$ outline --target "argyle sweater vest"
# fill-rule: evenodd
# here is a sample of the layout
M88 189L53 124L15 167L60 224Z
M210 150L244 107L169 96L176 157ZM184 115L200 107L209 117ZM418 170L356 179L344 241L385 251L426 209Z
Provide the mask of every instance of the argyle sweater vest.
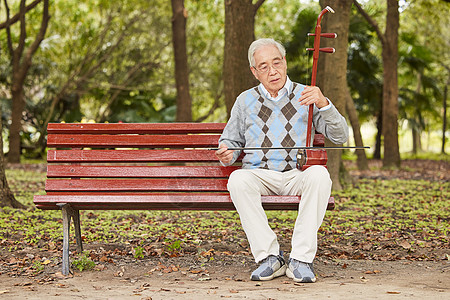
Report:
M230 118L219 140L219 144L224 143L229 147L283 147L306 146L308 107L299 104L298 100L305 86L297 83L292 83L292 90L283 97L277 101L267 99L257 87L248 90L239 95L232 109ZM245 155L242 162L242 168L260 168L278 171L285 171L296 168L296 156L297 150L270 150L245 150ZM327 123L325 119L338 118L339 127L345 127L347 131L347 137L344 132L338 139L344 142L348 138L348 128L345 120L332 104L331 112L326 112L323 116L314 105L313 122L315 127L327 137L326 130ZM241 151L235 151L231 165L238 157ZM333 128L334 122L329 122Z

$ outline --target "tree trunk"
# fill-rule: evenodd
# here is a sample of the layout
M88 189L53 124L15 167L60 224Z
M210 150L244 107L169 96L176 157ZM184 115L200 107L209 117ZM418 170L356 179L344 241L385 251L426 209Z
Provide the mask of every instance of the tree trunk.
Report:
M347 89L347 58L348 32L352 0L334 1L326 0L328 1L320 1L322 8L329 5L336 11L336 14L329 13L324 16L322 23L323 33L337 33L338 39L333 39L321 38L321 47L334 47L337 51L333 54L321 54L320 58L323 62L323 72L317 75L322 78L320 81L322 85L321 89L324 95L329 97L338 110L344 115L346 110ZM341 170L341 160L342 150L333 150L328 152L328 159L327 166L333 182L333 189L338 190L342 189L342 183L346 176L341 176L341 172L346 170ZM328 141L325 144L330 145Z
M416 154L422 150L421 144L421 135L422 129L419 124L422 118L420 109L415 109L416 115L411 117L416 119L416 123L412 122L411 124L412 140L412 154ZM418 71L417 76L417 85L415 93L416 103L420 103L419 97L416 95L419 95L422 88L422 73Z
M450 83L450 73L446 84L444 88L443 99L443 117L442 140L441 153L444 154L445 154L445 147L446 139L445 134L446 136L447 120L447 100L448 90L448 86ZM446 70L449 71L449 69Z
M21 151L21 137L20 133L22 132L22 117L25 107L24 91L23 86L24 81L20 78L16 79L17 76L13 76L12 89L11 87L12 101L11 122L10 129L9 144L8 161L12 163L20 163ZM14 72L16 72L14 69L13 67Z
M189 72L187 56L186 41L186 30L187 12L184 6L184 0L172 0L172 10L173 14L172 21L172 36L174 52L175 66L175 76L177 93L176 102L177 109L176 112L176 122L188 122L192 121L192 101L189 90Z
M352 127L355 142L355 146L364 146L361 133L359 120L357 111L355 107L354 102L351 96L348 87L346 90L347 97L346 98L346 111ZM357 156L357 165L359 170L369 170L366 154L364 149L357 149L355 152Z
M387 168L400 166L400 158L398 138L398 76L397 72L398 54L399 7L398 0L387 0L386 28L384 35L381 31L378 25L362 8L356 0L354 2L359 11L375 30L381 42L382 46L383 74L383 84L382 123L384 142L384 147L383 166Z
M411 134L412 132L412 153L414 154L418 154L416 153L421 152L421 145L420 132L417 127L412 127Z
M7 20L5 27L7 36L8 49L11 57L12 69L12 82L11 86L12 104L12 108L10 132L10 148L8 160L13 163L20 163L21 145L21 139L20 134L22 130L22 117L25 106L24 84L28 71L31 66L33 56L45 36L49 21L49 0L43 0L43 9L41 25L35 39L26 50L25 48L27 36L26 31L25 16L28 10L25 4L26 1L22 0L20 4L20 10L18 14L18 21L20 24L20 32L18 45L14 50L10 28L11 24L9 16L9 8L5 0Z
M16 208L25 208L25 206L16 200L13 193L10 190L6 176L5 167L5 162L3 152L3 138L2 134L3 132L2 123L0 119L0 207L4 207L6 206ZM0 104L0 117L2 114L2 109Z
M237 96L244 91L256 85L257 81L252 74L249 67L248 56L248 48L255 38L254 33L254 26L255 16L258 9L265 0L260 0L253 4L251 0L225 0L225 39L224 56L223 75L225 102L227 111L228 118L229 118L231 110Z
M383 127L382 120L382 110L380 109L376 116L376 126L377 130L376 137L375 148L373 156L374 159L381 159L382 138L382 125Z
M388 0L385 36L385 43L382 48L383 68L383 76L384 80L383 89L383 125L384 147L383 167L400 167L400 158L398 138L398 76L397 72L398 56L398 33L399 23L398 0Z

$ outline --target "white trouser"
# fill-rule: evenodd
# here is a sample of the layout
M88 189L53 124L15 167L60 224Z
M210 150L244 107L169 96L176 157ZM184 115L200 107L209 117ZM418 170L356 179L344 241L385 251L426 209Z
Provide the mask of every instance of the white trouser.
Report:
M295 224L291 243L292 247L290 257L308 263L313 262L317 249L317 232L323 220L330 195L332 183L327 169L322 166L311 166L303 172L296 169L285 172L281 172L263 169L240 169L235 171L229 176L228 189L239 216L256 262L259 262L270 255L279 255L280 247L276 235L271 228L261 202L261 195L301 195L301 200L299 206L299 212Z

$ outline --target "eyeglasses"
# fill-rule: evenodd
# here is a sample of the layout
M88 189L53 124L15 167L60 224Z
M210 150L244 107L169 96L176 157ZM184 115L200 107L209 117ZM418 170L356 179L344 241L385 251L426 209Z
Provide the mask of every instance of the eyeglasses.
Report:
M274 60L271 66L267 64L265 64L258 68L254 67L257 71L263 74L268 72L270 68L271 67L276 70L277 70L283 67L284 63L284 60L282 59L278 59Z

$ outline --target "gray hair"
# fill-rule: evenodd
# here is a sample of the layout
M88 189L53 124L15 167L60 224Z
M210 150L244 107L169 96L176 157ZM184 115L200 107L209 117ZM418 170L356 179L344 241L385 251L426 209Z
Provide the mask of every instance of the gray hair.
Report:
M255 40L250 46L248 52L248 58L250 66L251 67L255 67L255 63L254 54L260 47L271 45L277 47L282 57L285 57L286 53L284 46L280 43L271 38L260 38L262 39Z

